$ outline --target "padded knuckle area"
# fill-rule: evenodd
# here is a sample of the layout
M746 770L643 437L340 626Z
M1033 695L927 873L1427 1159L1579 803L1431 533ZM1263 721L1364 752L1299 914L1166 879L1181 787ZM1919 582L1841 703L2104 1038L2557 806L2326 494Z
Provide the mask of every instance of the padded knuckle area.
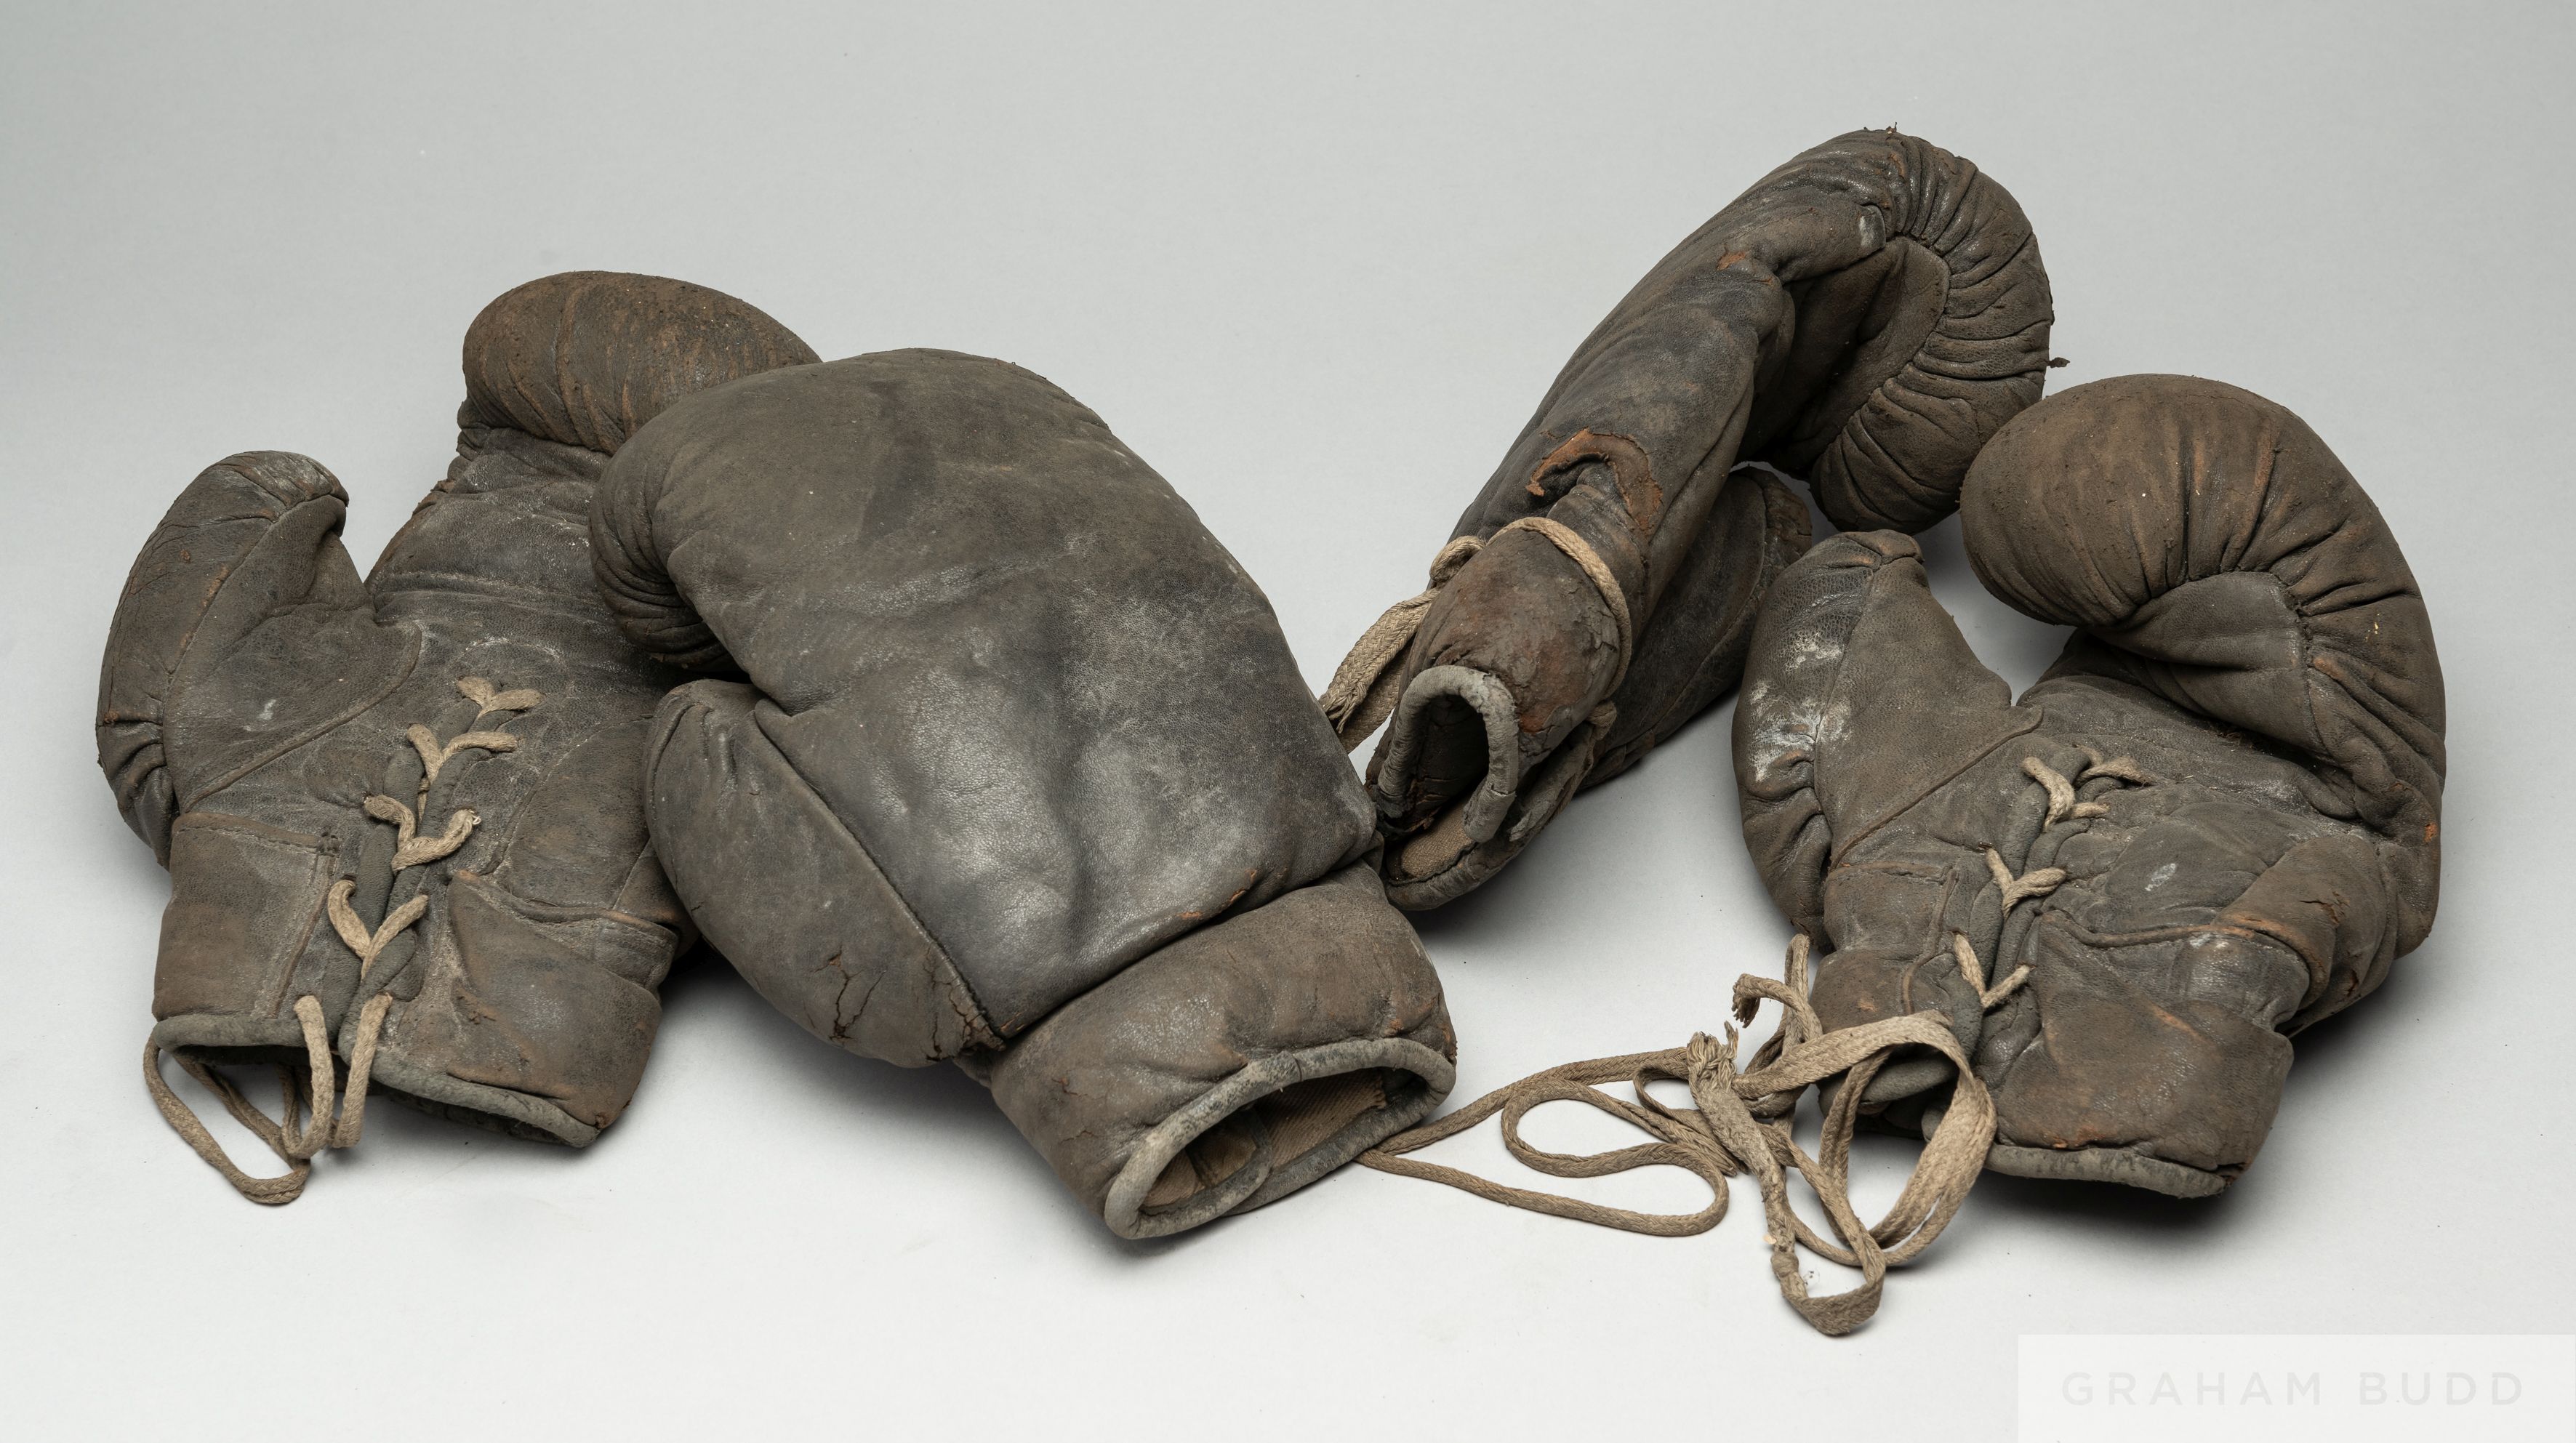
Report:
M2013 421L1976 460L1963 501L1963 533L1972 564L1990 591L2039 620L2098 628L2121 624L2158 596L2227 573L2266 572L2279 579L2301 615L2377 599L2354 591L2351 561L2373 560L2382 594L2413 591L2411 578L2374 506L2320 439L2286 409L2240 388L2191 377L2144 375L2098 381L2054 397Z
M2041 620L2084 627L2058 670L2105 674L2216 720L2260 733L2325 763L2354 806L2394 847L2413 938L2429 926L2438 860L2438 814L2444 764L2445 697L2428 612L2398 543L2366 493L2315 433L2285 408L2240 388L2192 377L2139 375L2091 383L2041 403L2003 429L1971 468L1962 510L1967 553L1981 581L2012 606Z
M1840 158L1875 204L1889 242L1878 254L1801 287L1801 348L1832 349L1832 370L1812 387L1778 451L1785 465L1809 475L1821 509L1842 529L1890 528L1917 532L1952 512L1972 459L1999 428L2039 398L2048 362L2053 300L2032 227L2010 193L1971 163L1919 138L1862 132L1859 151Z
M275 451L253 451L234 454L217 463L201 480L214 479L220 484L234 480L257 491L288 507L327 496L346 503L347 495L339 480L316 460L298 453Z
M663 277L588 271L562 273L526 283L493 300L468 328L463 355L469 415L485 424L510 426L547 440L611 454L672 400L747 375L784 366L816 363L820 358L789 330L753 306L709 288Z

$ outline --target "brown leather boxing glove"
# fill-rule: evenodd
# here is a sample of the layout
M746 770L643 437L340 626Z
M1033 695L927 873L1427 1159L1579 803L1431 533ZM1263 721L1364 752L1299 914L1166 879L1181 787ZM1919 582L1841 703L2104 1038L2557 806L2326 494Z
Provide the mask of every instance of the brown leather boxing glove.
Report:
M1754 610L1766 586L1810 540L1804 505L1774 477L1739 465L1759 461L1805 479L1837 527L1922 529L1950 513L1969 461L1996 428L2039 397L2053 309L2031 228L2008 193L1965 160L1893 130L1852 132L1798 156L1727 207L1656 266L1576 351L1434 564L1431 590L1389 611L1345 660L1323 700L1347 746L1391 721L1370 768L1392 898L1409 909L1436 906L1477 886L1513 858L1578 789L1617 774L1736 685Z
M692 931L647 846L640 781L653 708L678 677L621 636L591 578L587 519L599 471L628 436L678 395L813 355L767 315L715 291L656 277L577 272L529 283L493 301L467 331L457 458L362 582L340 541L346 494L321 465L288 452L244 452L209 468L180 495L134 565L105 649L97 729L101 762L128 822L170 869L174 891L162 928L145 1077L166 1118L248 1197L277 1204L299 1195L316 1150L355 1142L370 1088L459 1120L577 1147L614 1121L633 1095L659 1021L658 985ZM161 1076L167 1049L290 1165L284 1176L252 1177L230 1162ZM264 1118L215 1066L277 1062L290 1078L285 1119Z
M2382 516L2320 439L2285 409L2236 387L2179 376L2133 376L2086 385L2038 405L2002 429L1969 471L1962 503L1966 553L1988 589L2033 617L2078 628L2059 661L2015 703L1929 594L1912 541L1888 531L1832 538L1791 568L1762 606L1735 726L1744 832L1778 905L1822 949L1812 1002L1829 1029L1928 1011L1945 1019L1993 1100L1997 1129L1987 1166L2018 1175L2114 1181L2187 1197L2222 1191L2252 1162L2274 1119L2297 1031L2368 994L2431 927L2437 894L2444 721L2442 681L2424 601ZM1892 1124L1930 1130L1956 1074L1951 1062L1926 1054L1882 1069L1860 1103Z
M617 455L600 487L595 534L599 576L629 632L659 656L744 677L685 686L663 704L646 767L655 847L703 932L765 996L819 1037L867 1056L914 1067L951 1059L979 1080L1083 1204L1129 1238L1172 1233L1283 1197L1427 1112L1450 1088L1454 1046L1437 976L1378 881L1373 817L1347 762L1307 695L1266 598L1175 492L1085 407L1036 375L992 359L916 349L758 375L673 406Z

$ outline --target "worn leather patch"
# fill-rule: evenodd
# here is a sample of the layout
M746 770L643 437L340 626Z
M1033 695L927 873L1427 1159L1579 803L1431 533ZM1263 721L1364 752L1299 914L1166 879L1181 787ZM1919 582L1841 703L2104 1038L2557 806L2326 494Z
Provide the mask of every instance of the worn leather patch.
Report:
M286 981L314 928L337 868L338 848L332 840L223 814L200 812L182 815L172 829L170 855L173 895L164 914L154 990L155 1019L195 1013L272 1016L281 1012Z
M638 1085L660 1019L659 985L675 942L666 930L602 914L567 915L525 904L480 877L458 876L450 881L445 905L454 940L455 971L435 970L414 1008L450 1012L443 1069L457 1079L551 1099L578 1120L604 1128L620 1114ZM400 1034L408 1053L411 1039L437 1026L426 1017Z

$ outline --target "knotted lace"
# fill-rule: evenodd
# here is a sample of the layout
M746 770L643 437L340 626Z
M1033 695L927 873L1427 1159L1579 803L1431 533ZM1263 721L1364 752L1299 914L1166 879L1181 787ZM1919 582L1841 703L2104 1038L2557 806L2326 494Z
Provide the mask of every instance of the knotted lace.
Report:
M1377 1170L1443 1183L1497 1203L1658 1237L1694 1235L1716 1227L1729 1209L1728 1177L1750 1171L1760 1187L1773 1272L1784 1299L1822 1333L1845 1335L1875 1314L1888 1269L1918 1258L1955 1216L1984 1164L1997 1124L1992 1100L1942 1013L1926 1010L1828 1032L1810 1003L1809 940L1802 932L1789 945L1783 980L1741 975L1733 991L1734 1017L1721 1040L1699 1032L1685 1047L1568 1063L1506 1085L1451 1114L1388 1139L1358 1159ZM1896 1201L1876 1225L1863 1225L1849 1199L1849 1156L1862 1098L1880 1070L1902 1050L1929 1047L1951 1062L1954 1092ZM1688 1170L1710 1185L1712 1200L1696 1214L1645 1213L1497 1183L1469 1172L1404 1156L1472 1128L1500 1112L1503 1145L1522 1164L1550 1176L1588 1179L1661 1164ZM1529 1145L1520 1126L1531 1109L1555 1101L1581 1102L1630 1123L1656 1141L1592 1154L1558 1154ZM2023 771L2049 792L2048 824L2105 814L2104 804L2075 800L2075 783L2102 775L2142 785L2150 780L2132 760L2093 761L2073 783L2033 757ZM2028 982L2026 964L1992 986L1968 936L1953 930L1946 949L1986 1011L1999 1006ZM2059 868L2014 875L1994 848L1984 856L2004 896L2003 910L2054 891L2068 876ZM1818 1153L1808 1156L1791 1136L1796 1104L1809 1086L1841 1078L1824 1115ZM1798 1246L1862 1274L1856 1288L1820 1297L1811 1293L1795 1256ZM1782 1007L1781 1026L1739 1071L1737 1025L1749 1023L1766 1000ZM1832 1237L1819 1234L1789 1205L1787 1175L1802 1176L1825 1211ZM1669 1108L1648 1090L1658 1080L1684 1082L1696 1108ZM1623 1080L1632 1084L1633 1104L1599 1089Z
M345 1086L340 1083L320 997L308 992L293 1002L307 1054L309 1078L281 1065L282 1118L270 1120L226 1077L182 1052L180 1067L215 1095L228 1112L289 1166L285 1174L259 1178L241 1170L164 1079L159 1064L162 1046L148 1039L143 1059L146 1085L158 1109L193 1151L254 1202L279 1206L299 1197L310 1175L311 1158L323 1149L352 1147L360 1138L375 1055L393 996L379 984L359 1010ZM527 711L543 699L535 689L498 690L485 678L470 676L458 680L457 691L479 707L468 730L442 742L427 726L413 724L404 733L423 761L423 778L411 802L371 793L361 803L366 816L397 827L391 869L395 874L448 857L465 845L481 818L472 808L457 808L434 837L418 835L418 814L442 768L462 751L501 753L516 750L518 739L504 731L472 729L489 714ZM430 898L423 891L390 909L380 924L370 930L350 903L357 883L346 876L332 884L324 908L336 934L359 960L358 988L364 990L376 960L427 912Z
M1359 1159L1375 1169L1444 1183L1497 1202L1585 1222L1660 1236L1686 1236L1713 1229L1729 1209L1728 1177L1750 1171L1760 1187L1773 1273L1784 1299L1821 1332L1838 1336L1860 1326L1877 1308L1887 1269L1919 1256L1951 1221L1980 1168L1995 1125L1991 1103L1945 1021L1922 1012L1827 1032L1807 999L1809 940L1801 933L1789 946L1785 981L1745 974L1734 985L1734 1017L1721 1040L1700 1032L1681 1048L1566 1064L1515 1082L1442 1119L1391 1138ZM1951 1059L1960 1077L1957 1093L1894 1205L1876 1225L1862 1225L1848 1198L1849 1153L1862 1092L1892 1054L1909 1047L1928 1047ZM1557 1177L1597 1177L1658 1164L1682 1167L1710 1185L1712 1202L1693 1214L1651 1214L1502 1185L1463 1171L1402 1156L1471 1128L1500 1111L1504 1146L1526 1166ZM1528 1111L1549 1101L1580 1101L1631 1123L1658 1141L1595 1154L1559 1154L1527 1144L1519 1128ZM1794 1142L1789 1126L1797 1101L1810 1085L1838 1076L1845 1079L1826 1114L1818 1153L1810 1156ZM1854 1289L1821 1297L1811 1294L1795 1253L1800 1246L1863 1274ZM1784 1009L1779 1030L1738 1070L1738 1032L1767 1000ZM1817 1234L1788 1203L1787 1174L1802 1175L1825 1209L1833 1238ZM1649 1082L1683 1081L1697 1107L1674 1109L1651 1095ZM1637 1101L1621 1101L1595 1084L1630 1081Z

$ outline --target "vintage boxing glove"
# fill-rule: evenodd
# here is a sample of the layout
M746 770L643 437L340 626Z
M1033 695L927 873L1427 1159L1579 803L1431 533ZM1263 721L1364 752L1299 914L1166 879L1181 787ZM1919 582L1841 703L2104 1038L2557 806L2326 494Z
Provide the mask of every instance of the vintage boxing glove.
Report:
M255 1201L283 1204L301 1192L315 1150L355 1142L370 1086L460 1121L580 1146L617 1118L635 1089L659 1020L658 986L689 929L646 843L640 768L655 703L680 677L626 642L597 594L587 549L591 491L605 460L652 414L687 392L814 355L775 321L730 297L672 280L582 272L532 282L493 301L467 331L458 456L362 583L340 541L346 493L320 464L288 452L245 452L211 466L180 495L132 568L105 649L97 730L101 761L128 822L171 870L144 1073L159 1107L193 1147ZM167 1048L291 1166L283 1177L252 1177L235 1166L166 1084L157 1062ZM212 1064L278 1061L290 1079L285 1118L266 1120Z
M1812 1003L1828 1029L1929 1011L1946 1021L1993 1100L1997 1133L1986 1165L2008 1174L2115 1181L2186 1197L2220 1192L2251 1163L2274 1119L2296 1031L2368 994L2431 927L2437 891L2444 696L2426 609L2396 541L2370 500L2308 426L2262 397L2207 380L2143 375L2085 385L2034 407L1998 432L1965 479L1965 549L1987 588L2024 613L2078 628L2057 664L2015 704L1929 594L1914 545L1892 531L1834 537L1794 565L1762 604L1733 738L1745 834L1777 904L1823 948ZM1879 1071L1860 1102L1892 1125L1932 1127L1955 1072L1949 1061L1923 1053Z
M1038 376L996 360L916 349L759 375L677 404L641 431L606 470L593 526L598 578L630 635L658 657L747 679L692 683L664 702L647 757L649 815L657 853L696 923L766 997L820 1038L906 1066L953 1060L979 1079L1079 1198L1125 1237L1166 1234L1283 1196L1427 1112L1450 1088L1454 1047L1436 974L1378 882L1372 811L1308 694L1264 596L1171 488L1085 408Z
M1390 610L1343 662L1323 700L1347 746L1392 717L1370 769L1391 896L1406 908L1432 907L1469 891L1508 862L1580 786L1615 775L1735 685L1755 605L1767 584L1809 541L1805 507L1773 478L1738 463L1760 461L1805 478L1837 527L1922 529L1950 513L1968 462L1997 427L2039 397L2053 310L2030 225L2002 187L1953 154L1891 130L1854 132L1803 153L1736 200L1658 264L1576 351L1432 567L1432 589Z

